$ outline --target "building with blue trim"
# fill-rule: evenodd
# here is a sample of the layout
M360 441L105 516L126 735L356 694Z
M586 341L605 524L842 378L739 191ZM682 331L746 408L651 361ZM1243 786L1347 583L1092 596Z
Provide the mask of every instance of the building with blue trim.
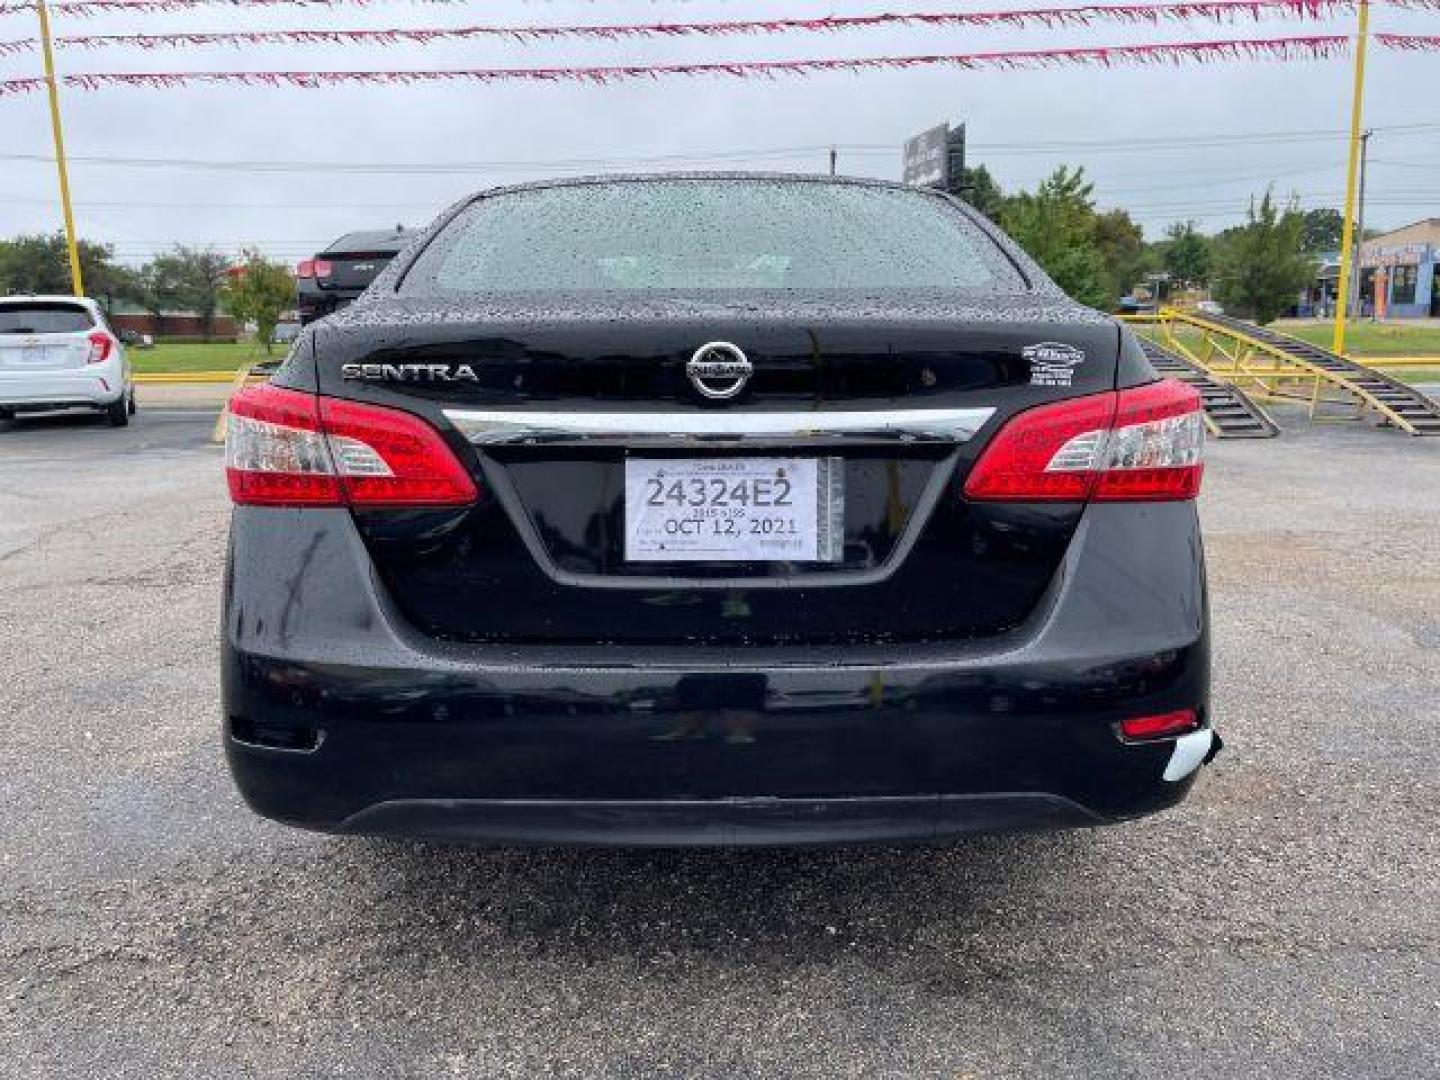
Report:
M1440 317L1440 273L1436 270L1440 259L1440 218L1429 218L1364 241L1360 250L1360 292L1362 313L1389 319Z

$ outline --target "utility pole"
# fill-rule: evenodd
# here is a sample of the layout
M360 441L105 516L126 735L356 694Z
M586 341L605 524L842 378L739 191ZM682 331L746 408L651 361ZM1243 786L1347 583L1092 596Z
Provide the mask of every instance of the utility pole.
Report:
M1347 308L1350 295L1355 239L1354 226L1357 176L1362 124L1365 63L1368 38L1369 0L1359 0L1351 108L1349 148L1345 204L1342 233L1340 279L1337 285L1336 310L1331 350L1338 354L1344 354Z
M55 154L67 244L73 295L84 296L84 290L70 193L58 95L58 82L55 69L47 6L45 0L35 0L38 16Z
M1350 302L1352 319L1358 319L1361 314L1361 282L1363 275L1363 266L1361 254L1365 240L1365 209L1368 145L1374 130L1367 130L1362 134L1358 186L1358 204L1356 225L1355 256L1352 288Z
M837 169L838 153L836 148L832 146L829 151L829 173L833 178L837 173Z

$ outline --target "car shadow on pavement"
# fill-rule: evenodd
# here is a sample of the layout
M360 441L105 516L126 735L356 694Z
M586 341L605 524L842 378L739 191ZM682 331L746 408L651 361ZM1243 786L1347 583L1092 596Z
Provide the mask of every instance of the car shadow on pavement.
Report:
M54 429L68 429L97 427L106 428L110 426L104 414L90 410L71 410L67 411L27 414L22 417L9 419L0 418L0 435L13 434Z
M892 954L898 949L989 934L1001 915L1026 917L1017 907L1067 908L1077 874L1095 878L1105 861L1094 831L980 837L938 847L667 851L580 849L503 850L381 841L347 841L362 846L355 869L369 885L376 918L390 926L416 926L404 947L451 957L472 951L482 963L488 948L503 942L507 951L555 953L590 961L673 955L677 950L730 956L760 964L788 964L829 952Z

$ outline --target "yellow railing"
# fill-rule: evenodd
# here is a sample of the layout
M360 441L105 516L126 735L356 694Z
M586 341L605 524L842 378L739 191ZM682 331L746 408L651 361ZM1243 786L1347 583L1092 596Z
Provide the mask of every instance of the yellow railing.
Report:
M1368 368L1381 369L1428 368L1440 370L1440 355L1395 357L1387 356L1364 357L1349 355L1345 358L1354 363Z
M175 385L194 384L229 384L237 378L237 370L218 370L214 371L170 372L138 372L132 377L137 384ZM240 370L248 371L249 365Z
M1307 402L1312 420L1358 419L1371 410L1410 434L1418 433L1408 419L1397 412L1390 402L1354 380L1396 358L1374 358L1368 362L1352 360L1348 371L1316 363L1277 344L1257 338L1240 327L1208 321L1203 314L1166 308L1157 315L1123 316L1127 321L1156 326L1163 344L1204 368L1213 377L1235 385L1252 397L1263 400L1285 400ZM1192 332L1186 339L1177 334L1177 325ZM1334 407L1345 409L1348 415L1334 415ZM1333 408L1328 416L1320 410L1326 406ZM1428 366L1407 363L1395 366Z
M1343 359L1365 367L1375 369L1432 368L1440 371L1440 354L1409 356L1363 356L1348 354ZM1124 314L1116 316L1121 320L1130 323L1145 325L1165 323L1171 318L1171 313L1182 314L1188 313L1186 309L1163 309L1159 316L1148 314Z

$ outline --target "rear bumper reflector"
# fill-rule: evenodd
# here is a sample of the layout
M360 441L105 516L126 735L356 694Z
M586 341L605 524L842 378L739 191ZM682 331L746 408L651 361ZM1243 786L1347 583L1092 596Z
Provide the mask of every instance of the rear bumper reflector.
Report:
M801 412L574 412L445 410L445 415L469 441L478 446L535 445L569 445L647 447L707 446L737 444L748 446L944 444L959 444L970 440L993 414L994 408Z
M1131 718L1122 721L1119 726L1120 735L1127 741L1143 741L1170 738L1197 730L1201 726L1196 710L1187 708L1164 713Z

